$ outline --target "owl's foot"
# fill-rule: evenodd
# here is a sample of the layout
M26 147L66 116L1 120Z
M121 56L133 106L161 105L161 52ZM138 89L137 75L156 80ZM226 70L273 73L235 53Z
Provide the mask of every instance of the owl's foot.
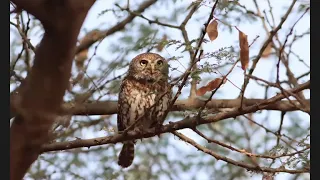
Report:
M159 135L156 135L160 138L161 135L160 135L163 125L159 123L158 122L155 126L155 132Z
M135 128L134 131L135 132L139 134L142 134L143 133L143 129L141 128Z
M136 127L134 130L134 132L139 134L143 134L144 130L143 131L143 127ZM141 137L140 141L142 142L143 137L142 139Z
M121 135L126 135L127 133L127 131L118 131L118 134Z

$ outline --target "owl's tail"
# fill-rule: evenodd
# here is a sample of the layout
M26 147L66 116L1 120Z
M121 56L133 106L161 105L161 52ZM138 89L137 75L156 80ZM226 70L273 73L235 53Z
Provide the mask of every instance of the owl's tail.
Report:
M134 142L130 141L129 142L125 142L119 155L118 162L118 164L124 168L125 168L131 165L133 161L134 157Z

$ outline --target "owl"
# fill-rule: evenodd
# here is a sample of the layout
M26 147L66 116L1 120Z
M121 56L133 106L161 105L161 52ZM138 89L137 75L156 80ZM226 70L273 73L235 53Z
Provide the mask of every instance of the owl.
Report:
M134 124L131 130L140 132L152 128L157 128L163 124L165 112L168 109L172 94L171 88L168 79L169 67L167 61L160 55L153 53L144 53L135 57L130 63L128 72L121 84L118 102L118 107L117 126L119 132L123 131L131 125ZM135 141L126 141L124 143L118 159L118 164L124 168L128 167L132 164L134 157L134 147Z

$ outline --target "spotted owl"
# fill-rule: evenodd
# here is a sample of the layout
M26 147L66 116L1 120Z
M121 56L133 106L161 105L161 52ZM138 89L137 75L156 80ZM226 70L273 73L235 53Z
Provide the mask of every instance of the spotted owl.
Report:
M117 124L119 132L123 131L131 125L134 124L131 130L140 132L150 128L156 128L163 124L164 116L165 112L168 108L172 94L171 88L168 82L168 77L169 69L167 61L159 55L154 53L144 53L135 57L130 63L128 72L121 84L118 103L118 109ZM132 164L134 157L134 145L135 141L126 141L124 143L118 159L118 164L124 168L129 166Z

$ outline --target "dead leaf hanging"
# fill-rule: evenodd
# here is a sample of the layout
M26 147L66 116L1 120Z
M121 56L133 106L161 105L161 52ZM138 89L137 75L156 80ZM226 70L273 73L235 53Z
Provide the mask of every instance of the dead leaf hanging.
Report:
M77 54L76 55L75 59L76 67L79 69L77 70L82 70L84 66L85 60L87 60L88 56L88 49L85 49L83 50ZM98 39L100 31L95 29L87 33L79 42L81 44L83 44L89 41L96 40Z
M84 65L85 60L88 58L88 49L84 49L84 50L80 52L75 56L75 60L76 66L78 69L78 70L82 70Z
M163 35L162 39L161 40L156 47L156 48L160 53L162 51L165 46L165 45L167 41L167 35Z
M211 91L217 88L217 86L218 88L221 82L222 82L222 84L225 84L226 80L225 78L223 82L221 81L224 79L222 78L218 78L216 79L215 79L209 82L207 85L200 88L196 91L196 95L199 96L203 96L206 92Z
M215 40L218 36L218 32L217 28L218 22L215 20L211 22L207 27L206 31L211 41Z
M248 68L249 58L249 47L247 37L247 35L242 32L239 30L238 29L239 33L239 38L240 54L240 58L242 69L245 70Z
M267 58L269 55L270 57L270 55L272 51L272 45L273 44L269 43L263 52L262 55L263 58Z

